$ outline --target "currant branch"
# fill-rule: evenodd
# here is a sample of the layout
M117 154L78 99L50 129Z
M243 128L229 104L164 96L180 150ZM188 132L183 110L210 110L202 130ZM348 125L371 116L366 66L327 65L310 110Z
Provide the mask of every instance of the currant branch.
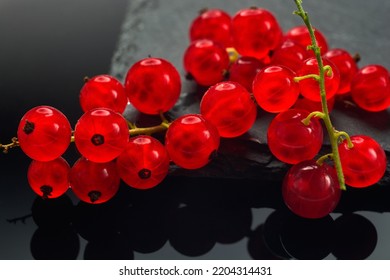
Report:
M295 78L295 81L299 82L300 80L308 78L314 78L318 81L319 85L321 99L322 109L322 114L318 114L318 112L314 112L309 119L313 116L319 117L323 120L328 133L332 151L331 157L334 163L338 178L340 187L342 190L346 190L344 175L342 169L338 148L338 140L341 135L345 136L348 135L346 132L336 132L332 123L330 117L327 101L325 86L325 75L330 75L332 70L330 66L324 66L321 54L321 50L318 45L312 25L308 14L303 8L302 4L302 0L294 0L298 10L293 13L300 16L308 29L312 44L307 48L313 51L318 64L319 74L317 75L309 75ZM350 140L348 143L349 147L353 146ZM349 139L349 135L345 138Z

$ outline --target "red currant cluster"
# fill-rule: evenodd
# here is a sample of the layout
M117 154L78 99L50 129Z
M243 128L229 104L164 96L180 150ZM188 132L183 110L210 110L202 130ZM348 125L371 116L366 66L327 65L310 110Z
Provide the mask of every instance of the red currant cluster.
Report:
M200 113L183 115L170 122L163 116L176 104L181 92L181 76L175 67L166 59L151 57L143 59L130 66L123 84L110 75L100 75L87 79L80 92L80 103L84 113L77 122L73 131L67 118L58 110L49 106L39 106L28 111L20 121L15 142L33 160L28 170L28 180L33 190L45 199L58 197L71 188L79 199L89 203L102 203L112 198L118 190L121 180L131 187L142 189L154 188L166 177L171 163L186 169L198 169L208 164L218 150L221 138L239 137L249 131L254 124L259 112L258 107L275 115L267 131L269 149L278 160L292 165L283 182L283 198L289 208L298 215L309 218L323 217L335 208L340 198L342 186L340 176L350 187L367 187L379 181L384 173L387 165L385 153L378 143L368 136L358 135L350 137L344 132L332 130L330 134L337 143L337 150L315 161L323 142L323 127L319 120L323 119L327 128L331 126L328 111L337 96L350 94L358 106L370 111L379 111L390 107L390 84L388 71L380 65L370 65L359 69L354 59L347 51L340 49L328 50L327 41L320 31L306 26L299 26L283 32L274 15L265 9L252 7L240 10L232 17L221 9L204 10L192 21L189 32L191 43L185 51L183 61L185 70L197 84L207 87L200 102ZM162 124L152 127L140 128L126 120L123 114L129 101L141 113L161 116ZM71 167L62 156L72 141L82 157ZM150 135L157 132L166 132L161 142ZM339 158L342 164L341 174L334 163ZM321 83L326 94L324 99L321 93Z

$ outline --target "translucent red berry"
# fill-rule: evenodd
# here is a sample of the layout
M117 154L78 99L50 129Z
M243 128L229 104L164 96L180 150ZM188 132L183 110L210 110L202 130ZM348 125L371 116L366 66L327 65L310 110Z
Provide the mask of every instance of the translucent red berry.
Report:
M329 50L325 53L323 57L327 58L329 60L336 66L339 71L340 75L340 82L337 94L345 94L350 92L352 79L358 71L358 67L354 58L350 54L350 53L343 49L338 48Z
M270 65L282 65L287 67L296 72L299 70L303 63L309 56L309 54L305 47L298 43L290 39L284 39L281 43L273 52L271 58Z
M339 153L346 184L352 187L362 188L370 186L378 182L383 176L386 170L387 164L386 154L380 144L370 137L365 135L356 135L350 137L353 147L349 148L346 139L339 146Z
M220 137L216 128L199 114L188 114L180 117L173 121L169 127L165 139L165 145L171 160L177 165L186 169L195 169L200 168L208 164L212 157L219 147Z
M339 72L337 68L329 59L323 58L323 65L328 67L328 65L332 68L332 72L325 71L325 87L327 100L331 99L335 95L338 90L340 82L340 76ZM299 85L301 93L304 97L313 101L321 101L319 82L317 80L310 78L299 81ZM312 57L304 61L304 63L300 69L297 73L298 76L303 76L311 74L319 74L318 63L316 58Z
M203 96L200 103L200 110L201 114L205 119L216 127L220 136L230 138L240 136L249 130L255 122L257 114L257 108L251 97L249 92L241 85L238 83L230 81L222 82L210 87Z
M243 86L250 92L252 92L252 87L253 81L258 71L264 67L265 63L253 57L242 56L235 60L231 65L229 69L229 80L231 81L240 83Z
M83 156L94 162L107 162L112 160L119 156L125 148L128 142L129 135L129 131L126 119L120 114L109 109L101 108L94 109L83 114L76 124L74 134L76 147Z
M50 106L45 106L41 105L31 109L23 116L19 124L17 132L17 137L21 148L26 155L35 160L42 161L51 161L61 156L67 149L70 143L72 131L69 121L63 113L56 109Z
M81 89L79 98L82 109L85 112L90 111L89 110L102 107L111 109L119 113L123 113L127 105L128 101L123 85L115 78L109 75L98 75L91 78L87 78L85 83Z
M288 30L285 35L285 38L295 41L300 44L306 48L308 46L312 44L310 35L308 30L306 26L304 25L299 25L301 26L296 26ZM326 38L323 34L319 29L315 28L314 30L314 34L316 38L317 43L320 48L321 54L325 54L328 50L328 44Z
M282 31L277 20L271 12L265 9L253 7L255 8L246 8L239 11L232 17L232 29L233 45L238 52L243 56L249 56L261 59L267 56L271 50L274 50L278 45L282 37Z
M284 178L282 189L283 200L290 210L299 216L306 218L310 218L314 219L324 217L333 211L338 204L341 196L341 192L336 172L333 166L324 163L321 165L317 164L315 160L307 160L292 166Z
M289 68L279 65L272 66L268 66L260 70L257 74L253 82L253 94L259 106L266 111L274 113L285 111L294 105L299 95L299 87L298 83L294 81L295 73Z
M351 88L351 95L355 103L361 108L368 111L377 112L382 111L386 109L390 106L390 81L389 74L388 70L384 67L380 65L368 65L361 68L355 75L352 81Z
M308 99L301 96L300 96L292 108L298 109L302 109L310 112L317 111L322 111L322 103L318 101L313 101ZM335 103L336 98L334 97L328 100L327 99L327 104L328 112L330 112L333 110Z
M183 61L185 71L192 76L193 79L199 84L203 86L210 86L223 80L230 63L229 56L225 48L221 45L209 39L199 39L191 43L185 51Z
M221 9L207 9L200 12L200 13L191 23L189 31L190 40L193 41L200 39L209 39L220 44L225 47L232 47L231 30L231 18L228 13Z
M181 78L175 66L167 60L160 58L145 58L135 63L128 71L125 80L125 89L129 100L132 105L141 112L147 114L157 114L168 111L174 106L178 99L181 91Z
M44 198L56 198L61 196L68 190L70 185L69 178L70 166L64 158L60 157L51 161L42 162L34 160L30 163L27 174L28 181L30 186L35 193Z
M71 189L78 198L84 202L98 204L103 203L111 199L118 191L120 183L120 178L117 171L115 162L114 161L102 163L93 162L83 157L82 156L72 167L70 173L70 181Z
M303 124L302 120L303 120L309 115L308 111L296 109L289 109L289 110L279 113L271 122L268 128L267 133L268 146L273 155L281 161L291 164L295 164L302 161L313 159L318 153L322 145L323 139L323 130L321 124L317 118L313 117L308 125Z
M116 161L120 177L129 186L139 189L148 189L156 186L165 178L168 172L170 159L164 145L156 139L149 136L143 135L130 138L130 140L126 148Z

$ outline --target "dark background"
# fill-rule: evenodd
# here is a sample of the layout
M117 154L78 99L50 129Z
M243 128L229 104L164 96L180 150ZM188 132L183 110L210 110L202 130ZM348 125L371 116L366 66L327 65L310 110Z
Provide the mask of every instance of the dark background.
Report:
M117 199L107 205L95 207L81 204L71 194L48 205L35 198L27 183L26 172L30 160L17 148L0 157L0 259L69 258L86 258L185 259L189 258L218 259L297 258L354 258L390 259L390 225L388 180L366 190L349 190L335 213L317 222L300 220L285 212L278 192L280 171L276 165L275 176L264 180L250 172L241 175L246 179L206 178L202 176L171 176L158 188L150 192L139 192L123 187ZM55 1L43 0L0 0L0 143L8 143L16 133L18 123L23 114L32 107L43 104L54 106L63 112L74 126L81 113L78 102L78 95L84 77L108 72L121 79L131 64L148 55L163 57L169 60L182 71L181 56L188 43L187 31L190 22L202 7L221 7L232 15L240 8L257 5L271 10L285 30L302 22L291 13L295 8L293 1L257 1L133 0L96 1L82 0ZM327 36L330 47L340 47L362 55L360 65L379 64L390 67L388 52L390 48L389 20L390 2L383 0L371 1L330 0L326 1L304 1L304 6L310 14L313 24ZM341 106L334 112L334 123L338 129L369 134L374 137L389 151L390 113L368 114ZM78 155L71 147L65 156L72 164ZM259 135L259 141L264 143L264 135Z

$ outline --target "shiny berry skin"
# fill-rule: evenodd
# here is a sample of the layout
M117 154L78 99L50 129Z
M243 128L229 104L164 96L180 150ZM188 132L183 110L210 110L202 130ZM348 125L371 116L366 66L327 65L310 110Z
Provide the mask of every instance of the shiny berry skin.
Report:
M116 160L118 171L121 178L126 184L134 188L141 189L147 189L152 188L159 184L166 176L168 172L170 160L167 152L164 146L156 139L150 136L143 135L130 138L130 140L126 148Z
M323 129L319 120L315 117L311 118L309 125L302 124L302 120L304 119L309 115L308 111L296 109L289 109L289 110L279 113L271 122L268 128L267 133L268 146L273 155L281 161L286 163L293 164L306 160L313 159L318 154L323 142Z
M200 39L209 39L220 44L226 48L232 46L231 31L231 18L229 14L221 9L210 9L208 10L203 10L191 23L189 31L190 41L194 41Z
M89 111L83 114L76 124L74 134L76 147L83 156L94 162L107 162L112 160L119 156L125 148L128 142L129 136L129 131L127 122L122 115L109 109L103 108L97 108Z
M284 39L281 43L274 51L272 54L270 64L273 65L282 65L287 67L296 72L299 70L305 60L309 58L309 54L305 47L301 45L290 39Z
M26 155L35 160L42 161L51 161L61 156L67 149L70 143L72 131L69 121L64 114L55 108L54 107L41 105L30 109L22 118L19 124L17 132L17 136L21 149Z
M386 170L387 164L386 154L381 146L371 137L364 135L356 135L350 137L353 144L353 148L349 149L346 139L339 146L340 159L345 179L346 184L352 187L361 188L370 186L378 182L383 176Z
M358 67L355 60L350 54L350 53L343 49L337 48L339 49L332 49L327 51L323 56L332 62L336 66L339 71L340 75L340 82L337 94L345 94L350 92L352 79L358 71Z
M128 99L123 86L117 79L109 75L98 75L91 78L87 78L83 86L80 91L79 99L82 110L85 112L89 111L89 110L102 107L111 109L119 113L123 113L128 103Z
M253 57L241 56L235 62L231 64L229 71L229 80L231 81L240 83L243 86L250 92L252 92L252 84L255 77L258 72L264 67L265 63Z
M298 109L302 109L310 112L317 111L323 112L322 111L322 104L321 102L313 101L310 100L301 96L300 96L292 108ZM327 99L327 104L328 112L330 112L333 110L336 98L334 97L328 100Z
M337 175L334 167L324 163L322 165L318 165L315 160L307 160L292 166L286 175L283 182L282 189L282 193L283 199L288 208L295 214L304 218L308 218L315 219L324 217L333 211L338 204L341 196L341 190L339 184Z
M308 46L312 44L309 32L306 26L304 25L299 25L301 26L296 26L290 29L286 32L285 37L286 39L290 39L300 44L304 47L306 48ZM328 44L326 38L323 34L322 32L315 28L314 34L316 38L317 43L320 48L321 54L325 54L328 50Z
M230 63L229 56L225 48L221 45L209 39L200 39L195 41L194 41L189 45L185 51L183 59L184 67L185 71L192 76L196 83L203 86L210 86L223 80L224 76L228 69Z
M216 128L199 114L187 114L175 119L168 128L165 139L165 145L171 160L180 167L187 169L197 169L207 165L218 148L220 141L220 137Z
M340 76L339 72L337 68L329 59L323 58L323 65L325 66L329 65L332 69L330 77L325 70L325 87L327 100L331 99L335 95L338 90L340 82ZM299 81L299 85L301 93L304 97L313 101L321 101L320 91L319 86L319 82L311 78L310 78ZM304 63L300 69L297 73L298 76L303 76L311 74L319 74L318 65L317 59L313 57L304 61Z
M116 168L116 165L114 161L102 163L93 162L81 156L72 167L70 173L70 181L71 189L76 196L81 200L87 203L100 204L108 201L117 193L120 183L120 178Z
M259 106L266 111L274 113L278 113L286 110L293 106L299 95L299 84L294 81L295 74L291 69L281 65L276 65L272 66L268 66L260 70L257 74L253 82L253 94Z
M175 66L167 60L160 58L145 58L132 65L128 71L125 80L125 90L131 104L142 113L154 115L170 110L175 104L180 96L181 88L181 78Z
M28 181L30 186L35 193L44 198L55 198L59 197L65 193L69 188L69 178L70 166L64 158L60 157L59 158L49 161L44 162L33 160L30 164L28 168L27 175Z
M267 56L271 50L274 50L278 45L282 37L282 31L277 20L271 12L265 9L253 7L255 8L246 8L238 11L232 18L232 27L233 47L243 56L249 56L261 59Z
M241 85L238 83L230 81L225 81L210 87L203 96L200 103L200 112L203 117L217 128L218 132L221 137L231 138L239 136L243 134L249 130L255 122L257 114L257 108L251 97L250 93Z
M389 74L388 70L384 67L380 65L368 65L363 67L357 72L352 81L351 88L351 95L354 102L361 108L365 110L373 112L377 112L382 111L386 109L390 106L390 83Z

